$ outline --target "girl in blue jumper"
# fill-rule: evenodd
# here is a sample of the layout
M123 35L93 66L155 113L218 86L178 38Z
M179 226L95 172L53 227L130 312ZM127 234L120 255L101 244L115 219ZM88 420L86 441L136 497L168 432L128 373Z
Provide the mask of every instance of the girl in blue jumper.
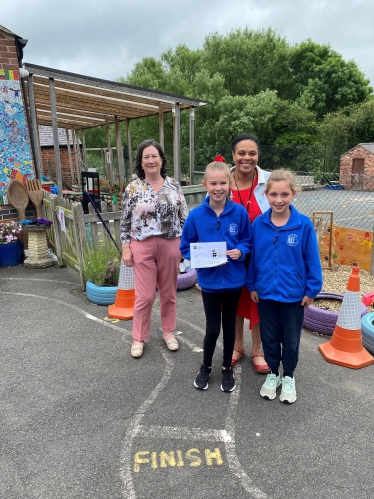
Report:
M235 333L236 311L242 287L246 278L245 258L250 251L250 225L246 211L242 206L230 201L229 196L230 170L228 164L221 162L212 162L206 168L202 184L206 189L208 194L201 205L190 212L185 223L182 234L180 250L185 259L190 259L190 243L203 242L220 242L225 241L227 246L227 262L221 266L197 269L198 283L202 290L202 295L206 319L206 334L204 340L203 363L193 385L199 389L204 390L208 388L208 382L211 372L212 360L217 340L220 333L222 317L223 340L224 346L221 391L232 392L236 386L231 363L235 339Z
M265 359L269 366L270 372L260 391L262 397L272 400L276 397L276 388L282 384L280 400L285 403L292 403L296 401L296 393L294 373L298 360L300 340L304 316L304 307L309 307L322 287L322 272L317 241L313 224L309 218L299 213L291 203L296 194L295 178L290 171L280 169L272 172L268 179L264 193L269 201L270 209L255 220L252 225L252 251L247 280L247 286L252 298L259 306L261 336ZM283 365L283 375L280 379L279 369L281 361Z

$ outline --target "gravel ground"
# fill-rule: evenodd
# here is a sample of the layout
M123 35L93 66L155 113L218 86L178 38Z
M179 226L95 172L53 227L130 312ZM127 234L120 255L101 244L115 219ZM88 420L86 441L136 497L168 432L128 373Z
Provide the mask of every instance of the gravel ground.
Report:
M343 294L345 292L349 277L352 271L350 266L337 266L337 269L332 271L325 269L323 271L323 284L322 291L325 292L339 293ZM374 277L368 272L364 270L360 269L360 278L361 298L366 294L370 292L374 292Z
M336 269L331 271L323 268L323 286L322 291L326 292L344 294L348 281L349 277L351 274L351 267L347 266L337 266ZM370 292L374 292L374 277L367 271L360 269L360 289L361 299L366 294ZM313 305L319 308L328 310L339 311L341 307L341 301L332 299L319 299L314 300ZM373 310L372 306L367 307L368 312Z

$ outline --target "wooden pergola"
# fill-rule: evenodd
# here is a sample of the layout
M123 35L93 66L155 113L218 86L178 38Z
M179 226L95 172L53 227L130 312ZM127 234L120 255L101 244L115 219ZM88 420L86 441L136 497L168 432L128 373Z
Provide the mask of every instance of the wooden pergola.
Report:
M194 109L211 103L210 102L110 81L25 63L23 67L30 73L25 81L25 100L28 107L31 124L31 131L37 176L41 178L42 170L40 144L38 134L38 125L47 125L53 128L55 164L58 188L62 193L62 181L58 137L58 128L65 128L68 138L68 129L72 130L74 147L78 142L77 130L82 130L83 156L85 160L85 150L84 129L101 126L106 126L107 145L110 164L112 151L109 136L109 125L114 122L120 185L124 183L124 162L119 124L122 120L126 122L129 165L132 173L130 121L144 117L158 115L159 119L159 142L164 148L164 113L173 113L173 145L174 177L180 181L180 111L189 109L190 119L190 175L192 184L192 172L194 168ZM113 183L113 168L110 176Z

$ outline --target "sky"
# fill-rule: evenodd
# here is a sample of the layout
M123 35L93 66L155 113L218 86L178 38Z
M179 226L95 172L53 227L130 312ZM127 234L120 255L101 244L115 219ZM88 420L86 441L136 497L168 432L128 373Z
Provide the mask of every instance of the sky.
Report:
M11 0L2 0L0 7L0 24L28 41L24 51L24 62L109 80L113 80L130 72L136 63L149 56L159 58L163 51L184 43L190 50L202 47L205 37L214 32L224 35L238 28L262 29L273 28L290 43L299 43L309 38L320 44L328 43L347 60L354 60L374 88L374 31L373 27L374 11L374 1L364 0L156 0L20 0L15 3Z

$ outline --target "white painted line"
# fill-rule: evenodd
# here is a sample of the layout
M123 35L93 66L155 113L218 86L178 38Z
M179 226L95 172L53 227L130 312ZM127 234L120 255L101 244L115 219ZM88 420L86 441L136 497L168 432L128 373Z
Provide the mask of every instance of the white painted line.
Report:
M165 368L163 376L161 380L145 401L141 405L132 419L125 435L120 458L121 467L120 474L123 484L123 496L127 499L136 499L136 495L133 484L132 477L132 461L131 457L132 449L132 441L137 434L140 428L140 423L145 414L160 393L166 386L171 377L172 370L174 366L174 360L173 362L162 348L154 347L163 355L165 362Z
M251 498L260 499L266 499L267 495L253 485L253 481L249 477L244 471L236 454L235 443L235 416L240 394L241 384L241 373L242 367L238 365L235 371L236 388L234 392L232 392L230 396L229 407L225 422L225 430L231 433L232 441L226 443L225 446L229 467L234 476L239 480L242 486L250 496Z
M186 345L190 348L192 352L197 353L199 353L203 352L203 349L192 342L183 337L183 332L179 331L175 331L175 336L178 336L178 341ZM159 329L160 329L162 333L162 329L161 326Z
M29 297L53 302L61 306L67 307L82 315L86 318L93 321L97 322L104 326L115 330L122 333L123 340L127 343L131 340L132 344L132 332L125 329L98 318L90 314L76 306L67 302L53 298L44 296L27 293L22 293L8 292L0 291L0 294L6 295L19 296ZM125 335L130 335L129 340Z
M150 425L148 426L140 426L139 429L138 434L146 438L161 438L182 440L189 441L195 441L222 442L224 443L233 441L231 437L226 430L219 430L194 428L163 426Z

